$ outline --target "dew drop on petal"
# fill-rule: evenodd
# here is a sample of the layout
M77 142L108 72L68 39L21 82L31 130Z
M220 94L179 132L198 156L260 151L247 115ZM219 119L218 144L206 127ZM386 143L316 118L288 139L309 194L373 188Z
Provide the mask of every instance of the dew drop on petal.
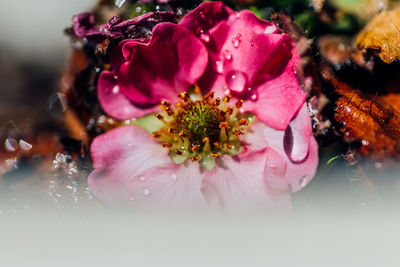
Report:
M254 47L254 39L251 39L250 41L251 47Z
M139 176L139 181L144 182L146 179L146 177L142 175L143 176Z
M176 180L177 180L177 175L176 174L172 174L171 177L171 179Z
M133 194L132 193L129 197L130 200L133 201L135 200L135 198Z
M240 44L240 40L236 37L232 38L232 43L235 48L238 48Z
M202 29L199 31L200 35L199 36L202 41L206 43L209 43L210 41L210 35Z
M302 188L306 186L307 182L307 177L306 176L302 176L299 181L299 186Z
M225 95L229 95L231 92L229 89L229 87L228 89L226 85L224 88L224 93Z
M98 191L97 194L98 196L102 196L103 194L103 192L102 191Z
M150 189L146 187L142 188L142 194L145 196L149 196L151 193Z
M223 52L223 56L225 60L230 61L232 60L232 53L228 50L224 50Z
M241 16L240 12L236 12L235 16L238 20Z
M270 26L266 27L266 28L264 32L266 34L275 33L277 29L275 25Z
M247 80L247 76L244 72L236 70L232 70L234 71L230 71L225 77L226 83L229 89L236 92L242 92L245 88L247 84L248 78Z
M5 149L9 152L13 152L17 150L18 146L18 144L16 140L12 138L7 138L5 141Z
M258 99L258 93L253 93L250 97L251 100L253 101L257 101Z
M112 90L113 95L114 94L118 94L120 89L119 90L119 86L117 85L115 85Z
M216 68L217 73L218 73L222 74L223 72L223 61L219 61L219 60L215 62Z
M19 142L19 144L20 148L26 151L30 150L31 148L32 150L32 145L25 141L21 139Z
M67 108L67 100L65 95L61 93L56 93L50 97L48 104L48 112L52 115L58 115L64 112Z

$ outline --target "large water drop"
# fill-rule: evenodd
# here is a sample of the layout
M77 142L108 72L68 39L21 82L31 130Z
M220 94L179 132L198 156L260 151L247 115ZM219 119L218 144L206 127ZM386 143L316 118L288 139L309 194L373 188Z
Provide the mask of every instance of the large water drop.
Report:
M236 70L232 70L234 71L230 71L225 77L226 82L229 89L236 92L242 92L246 87L248 81L247 76L244 72Z

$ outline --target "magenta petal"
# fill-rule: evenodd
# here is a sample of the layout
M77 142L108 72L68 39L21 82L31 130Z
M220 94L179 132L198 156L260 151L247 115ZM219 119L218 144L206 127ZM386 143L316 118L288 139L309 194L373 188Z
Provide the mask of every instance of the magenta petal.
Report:
M123 126L107 132L95 138L91 145L91 153L93 161L94 171L91 172L88 178L88 183L90 188L95 195L107 203L125 203L129 198L130 189L125 186L130 183L133 178L145 171L155 166L159 166L171 163L167 150L163 150L159 144L147 133L143 130L135 126Z
M201 192L203 176L199 165L191 163L187 164L176 164L172 163L164 167L160 167L156 166L136 176L126 185L128 189L131 200L131 205L138 209L155 209L159 208L178 209L190 209L207 208L207 203Z
M220 163L220 166L216 166L211 172L206 173L207 177L207 182L213 186L218 194L223 204L224 210L232 211L245 208L245 210L269 209L270 210L278 209L283 210L290 208L290 198L289 189L284 192L280 191L280 194L272 194L270 190L273 189L266 184L267 174L265 170L265 166L267 155L265 150L254 153L243 153L234 158L227 156L226 155Z
M225 5L221 2L204 2L192 11L183 17L179 24L186 27L188 29L193 33L197 35L201 30L207 32L211 28L221 21L226 20L232 13L233 15L235 11Z
M131 102L121 91L115 77L115 72L103 71L100 75L98 82L98 98L101 106L106 113L114 118L122 120L135 118L140 117L157 110L157 107L140 108L131 103Z
M260 120L269 126L279 130L285 130L293 117L299 110L305 101L306 95L302 90L299 84L296 76L293 71L294 66L293 63L288 64L286 68L282 74L270 80L268 80L261 84L257 88L257 102L247 101L244 106L245 111L254 112Z
M128 61L121 66L119 76L118 74L120 88L124 93L132 102L145 105L156 104L163 100L173 101L177 100L177 94L188 89L191 85L195 84L206 68L208 60L207 51L203 44L183 26L177 25L170 23L160 23L153 30L153 34L150 43L146 44L135 42L126 43L123 48L123 53Z

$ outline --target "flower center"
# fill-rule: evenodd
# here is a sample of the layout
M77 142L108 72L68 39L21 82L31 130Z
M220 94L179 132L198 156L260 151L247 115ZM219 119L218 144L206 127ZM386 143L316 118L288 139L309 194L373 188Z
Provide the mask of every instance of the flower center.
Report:
M228 105L231 99L231 95L225 96L222 100L214 97L214 92L201 96L200 91L197 87L193 93L181 93L179 96L181 100L173 106L173 105L165 101L161 103L162 112L155 114L158 119L163 122L163 127L152 134L164 147L170 149L170 156L173 161L179 164L184 162L188 159L199 162L201 166L207 169L211 169L215 166L216 160L224 154L234 156L238 154L242 151L242 147L239 137L245 133L252 121L254 116L249 113L241 113L240 109L244 100L237 101L234 106Z

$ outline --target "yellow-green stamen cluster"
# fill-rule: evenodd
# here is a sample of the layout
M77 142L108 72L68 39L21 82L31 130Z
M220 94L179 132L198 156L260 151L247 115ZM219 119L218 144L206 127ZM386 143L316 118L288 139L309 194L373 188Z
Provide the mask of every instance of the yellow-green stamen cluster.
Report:
M239 112L243 102L242 100L237 101L233 107L229 105L231 98L230 94L221 99L215 97L213 92L207 94L202 98L198 91L194 94L182 93L179 96L181 101L173 105L165 101L161 103L162 112L155 114L158 119L163 122L163 127L152 134L161 144L165 148L170 150L171 159L178 163L182 163L189 159L193 161L199 161L200 165L208 170L214 167L216 159L220 158L224 153L233 156L239 154L242 148L239 136L243 134L251 123L253 116L249 114L244 114Z

